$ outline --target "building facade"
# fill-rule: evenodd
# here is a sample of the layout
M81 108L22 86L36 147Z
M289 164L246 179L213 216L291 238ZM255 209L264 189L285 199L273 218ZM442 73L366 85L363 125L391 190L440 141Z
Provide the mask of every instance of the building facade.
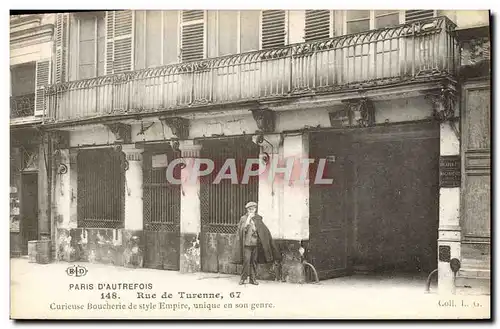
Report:
M51 231L56 259L67 261L82 260L190 272L238 273L239 267L229 262L237 224L247 202L254 200L282 253L282 263L258 267L260 277L300 283L306 279L302 258L313 264L321 279L357 273L404 272L428 274L438 268L440 290L447 291L489 280L489 186L489 128L489 69L478 76L470 74L490 61L484 55L489 43L489 12L414 10L370 11L288 10L234 11L189 10L185 11L126 11L56 14L52 63L54 83L45 85L42 130L51 153ZM172 170L180 179L194 174L191 163L212 159L214 172L196 180L182 179L175 185L164 178L170 163L183 163ZM278 168L293 167L304 159L311 159L309 180L301 181L281 174L280 179L268 179ZM244 185L242 181L247 159L256 159L255 164L269 169L272 174L253 176ZM326 162L320 173L333 184L319 185L312 177L322 158ZM237 170L238 180L218 179L217 174L230 168ZM468 283L454 282L453 259L461 261L457 276Z
M51 237L48 172L50 157L47 152L47 143L40 128L44 114L44 86L52 82L53 42L55 15L20 15L12 16L10 20L10 69L11 73L10 96L10 220L11 256L27 255L28 251L28 242L41 239L50 241Z

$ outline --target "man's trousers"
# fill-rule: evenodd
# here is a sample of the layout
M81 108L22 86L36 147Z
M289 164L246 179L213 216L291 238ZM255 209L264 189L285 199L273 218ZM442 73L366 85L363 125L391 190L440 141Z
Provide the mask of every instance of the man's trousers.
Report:
M250 277L250 281L254 281L256 279L257 265L257 246L245 246L243 252L243 267L241 276L241 280L245 281L247 277Z

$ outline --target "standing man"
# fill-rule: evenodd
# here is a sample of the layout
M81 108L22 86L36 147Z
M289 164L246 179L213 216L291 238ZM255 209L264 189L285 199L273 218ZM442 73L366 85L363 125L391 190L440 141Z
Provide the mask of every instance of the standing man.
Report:
M254 285L258 285L256 279L257 263L270 263L281 260L281 256L273 241L269 230L263 222L263 218L257 214L257 203L253 202L248 202L245 207L248 212L241 217L238 228L233 248L233 263L238 264L243 264L240 285L244 284L247 277L250 278L249 282Z

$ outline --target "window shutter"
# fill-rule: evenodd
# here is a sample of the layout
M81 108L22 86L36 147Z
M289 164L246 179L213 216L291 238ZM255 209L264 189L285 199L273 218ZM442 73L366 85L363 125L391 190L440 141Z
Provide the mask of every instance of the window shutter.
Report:
M106 11L106 47L105 74L107 75L113 73L114 49L114 33L115 11Z
M268 49L277 47L281 47L285 45L286 30L285 29L286 14L284 10L264 10L262 13L262 49Z
M133 12L130 10L126 10L122 11L110 11L106 12L106 74L119 73L129 71L133 69L133 58L132 54L133 36Z
M405 13L405 22L408 23L414 22L419 20L426 19L434 17L434 10L406 10Z
M204 58L204 32L205 28L204 19L204 10L182 10L181 41L181 55L182 61L200 60Z
M69 15L66 13L57 14L56 20L55 41L56 52L55 57L55 83L61 83L67 81L67 67L68 59L67 52L68 44L69 22Z
M312 41L317 40L326 39L330 38L330 10L306 10L305 25L305 41Z
M47 59L43 60L36 61L35 91L35 110L34 112L36 116L44 114L45 106L45 88L50 82L50 73L51 61Z

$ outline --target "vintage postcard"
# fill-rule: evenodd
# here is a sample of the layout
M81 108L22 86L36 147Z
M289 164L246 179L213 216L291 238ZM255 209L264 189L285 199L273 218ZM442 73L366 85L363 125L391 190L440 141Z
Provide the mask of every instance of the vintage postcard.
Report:
M137 10L11 13L10 20L10 317L15 319L490 319L491 241L490 217L491 89L490 11L484 10L402 10L286 9L238 10L193 9L187 10Z

